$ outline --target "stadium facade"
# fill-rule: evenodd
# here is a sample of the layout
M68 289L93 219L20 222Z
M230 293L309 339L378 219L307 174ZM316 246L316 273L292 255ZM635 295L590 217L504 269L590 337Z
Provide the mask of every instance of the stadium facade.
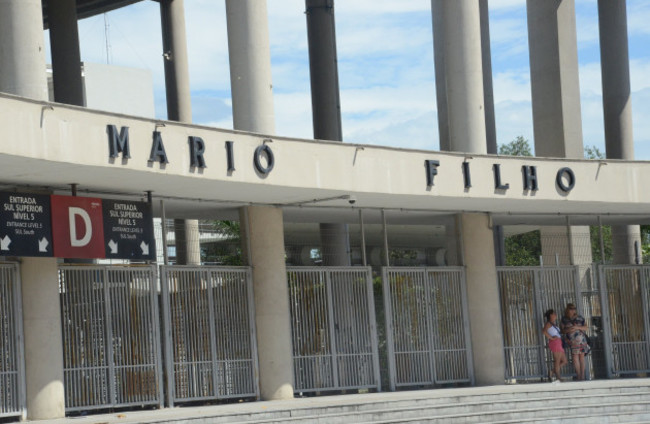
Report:
M324 223L337 256L349 257L348 224L369 225L386 226L387 219L397 225L442 226L447 241L445 265L461 267L464 281L462 330L467 332L469 382L481 385L504 384L508 363L504 358L504 318L498 273L499 243L494 231L501 225L541 226L544 262L575 265L592 263L590 247L582 259L577 253L584 245L585 225L613 224L620 264L634 264L638 225L648 221L650 164L633 158L625 1L599 0L607 160L586 161L583 157L574 1L527 1L536 158L496 156L486 0L432 0L438 111L442 151L422 151L341 143L333 11L333 0L307 0L313 87L314 94L315 140L292 139L275 133L266 4L264 0L226 0L235 131L192 125L183 0L160 0L169 120L164 121L84 108L77 19L135 3L131 1L0 0L0 184L3 188L2 254L17 268L20 282L18 354L25 365L17 369L18 414L33 419L62 417L75 406L66 402L67 391L87 389L71 385L76 376L69 366L66 310L70 275L62 262L109 257L119 246L108 234L120 233L124 240L138 240L130 252L137 263L155 259L146 213L182 220L188 233L197 232L197 219L240 220L245 262L251 274L255 385L250 394L266 399L287 399L297 391L296 345L300 343L291 329L296 316L286 264L285 223ZM55 102L48 101L43 25L50 30ZM544 231L561 227L562 241L545 242ZM391 265L385 233L380 265ZM111 378L124 384L128 378L108 367ZM162 378L162 356L155 354L156 376ZM93 215L93 199L101 199L103 214ZM167 348L168 371L174 370L173 347ZM96 241L95 236L103 219L104 237ZM164 405L160 382L155 403ZM365 241L362 245L363 266L367 264ZM185 263L197 265L200 260L189 258ZM34 244L34 253L20 244ZM43 235L49 224L51 240Z

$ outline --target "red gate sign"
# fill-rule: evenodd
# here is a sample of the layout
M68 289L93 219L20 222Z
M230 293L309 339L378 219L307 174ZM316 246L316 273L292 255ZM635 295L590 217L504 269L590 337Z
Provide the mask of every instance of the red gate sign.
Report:
M53 195L51 199L52 228L53 238L53 251L55 257L72 258L105 258L102 204L102 200L98 198L60 196Z

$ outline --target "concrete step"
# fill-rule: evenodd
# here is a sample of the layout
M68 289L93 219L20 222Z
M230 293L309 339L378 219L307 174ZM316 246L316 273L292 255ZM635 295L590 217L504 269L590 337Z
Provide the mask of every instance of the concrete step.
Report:
M428 398L390 402L376 402L319 408L299 409L291 411L277 411L266 413L213 417L209 423L251 423L266 424L289 423L295 424L312 423L323 423L334 424L372 422L417 422L421 420L441 420L445 422L464 422L499 421L535 419L564 408L570 411L595 411L595 417L611 414L618 415L632 410L650 413L650 392L649 388L628 387L622 392L607 393L602 390L594 390L599 393L588 393L574 394L571 390L537 393L538 397L529 397L530 393L521 393L521 398L500 395L482 396L490 399L474 400L471 396Z
M398 392L324 396L283 400L167 408L145 411L130 411L101 415L91 415L73 418L75 424L224 424L228 423L257 424L372 423L471 423L496 422L509 423L519 422L542 423L565 422L650 422L650 378L587 382L570 382L553 385L548 383L505 386L475 387ZM38 424L69 424L71 419L38 421Z
M388 408L373 411L350 413L304 415L299 417L289 417L273 418L251 417L251 419L223 422L237 423L275 424L280 423L302 424L313 423L344 424L352 422L357 423L387 423L431 421L437 421L446 423L511 422L520 422L526 420L539 420L541 415L548 419L549 412L553 413L553 419L566 418L567 414L563 415L558 414L557 408L550 407L546 404L538 405L490 405L477 403L473 405L463 405L450 407ZM567 411L581 411L582 415L576 414L573 418L584 416L598 417L609 415L618 416L623 413L646 413L650 416L650 397L643 401L633 400L624 401L614 400L610 402L595 404L586 404L577 402L566 405Z

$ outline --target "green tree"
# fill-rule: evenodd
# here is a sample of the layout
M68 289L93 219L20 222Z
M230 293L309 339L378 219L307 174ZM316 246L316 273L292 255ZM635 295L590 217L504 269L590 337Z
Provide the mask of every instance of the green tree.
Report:
M505 249L506 265L511 266L534 266L539 265L539 258L541 254L540 230L514 235L505 238ZM528 140L522 136L518 136L509 143L499 146L499 155L522 156L532 156L531 147Z
M236 266L243 265L241 245L240 242L240 223L237 221L208 221L206 224L211 227L210 232L219 236L219 240L209 244L201 250L202 262L213 262L221 265Z
M509 143L503 145L499 145L498 153L499 155L522 156L532 156L531 149L529 141L522 136L518 136Z
M541 236L539 230L529 232L510 236L505 239L505 246L506 266L539 266L540 262L539 259L541 255Z
M587 159L605 159L605 155L595 146L590 146L588 145L584 147L584 158Z

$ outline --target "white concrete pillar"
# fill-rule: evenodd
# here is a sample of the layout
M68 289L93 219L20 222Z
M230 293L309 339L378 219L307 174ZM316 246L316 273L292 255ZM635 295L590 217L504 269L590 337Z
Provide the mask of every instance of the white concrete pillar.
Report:
M629 64L626 1L598 0L602 83L606 154L607 158L634 160L634 146ZM641 247L640 226L617 225L612 227L613 259L615 264L631 264L636 262L635 242ZM640 262L642 254L638 256Z
M293 364L289 300L286 270L282 210L274 207L247 207L240 209L240 218L244 258L253 269L253 278L260 378L261 397L267 401L293 398ZM226 0L226 5L233 105L234 129L269 134L275 133L270 64L270 51L268 35L266 0Z
M442 12L444 40L443 47L448 115L450 149L454 151L480 153L487 153L482 58L480 14L479 2L475 0L442 1L441 8Z
M642 263L643 255L641 251L641 234L639 225L613 225L611 229L612 233L612 244L613 264L629 264Z
M25 373L27 418L31 420L60 418L65 416L65 403L63 379L63 354L58 283L58 271L57 260L52 258L22 258L20 267L22 291L23 325L25 354ZM0 91L39 100L48 100L48 93L45 62L42 9L41 0L0 0Z
M590 264L592 261L592 255L590 233L590 228L587 226L545 226L541 228L540 234L543 264L546 266L565 265L575 265Z
M48 20L52 61L54 101L79 106L85 105L81 65L76 6L76 0L48 0Z
M289 306L289 297L286 273L282 208L257 206L239 209L244 252L243 257L250 260L253 272L256 330L260 372L260 390L262 399L267 400L293 399L293 367L291 329Z
M275 128L272 89L270 49L269 43L266 0L226 0L226 5L231 84L234 129L266 134L275 134Z
M48 91L46 73L42 10L41 0L0 0L0 91L39 100L48 100Z
M181 265L200 265L201 263L200 241L199 220L192 220L174 219L174 228L176 252L176 264Z
M476 385L499 385L505 383L505 363L503 351L503 343L502 322L497 275L496 271L493 238L493 233L489 226L489 217L485 214L460 214L463 257L465 261L470 328Z
M548 157L583 158L583 140L581 118L575 10L575 0L527 0L528 29L535 150L536 156Z
M535 151L536 156L568 158L584 158L580 98L575 9L575 0L551 0L545 1L527 0L528 28ZM574 228L568 232L559 228L542 228L541 233L543 258L554 258L556 251L565 251L561 255L560 263L585 264L591 262L591 250L588 227ZM566 235L563 241L559 236L562 232Z
M51 258L22 258L20 267L22 287L22 297L25 357L27 405L27 419L32 420L61 418L65 416L64 378L63 371L63 346L62 342L57 259Z

